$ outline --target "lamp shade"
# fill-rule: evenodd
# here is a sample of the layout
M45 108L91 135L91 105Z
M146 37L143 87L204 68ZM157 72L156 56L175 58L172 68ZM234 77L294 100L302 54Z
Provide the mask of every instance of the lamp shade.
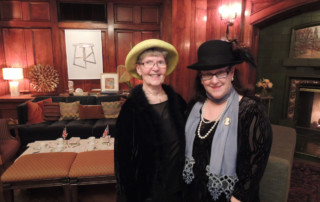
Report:
M16 80L23 79L23 69L21 68L2 68L3 72L3 79L6 80Z

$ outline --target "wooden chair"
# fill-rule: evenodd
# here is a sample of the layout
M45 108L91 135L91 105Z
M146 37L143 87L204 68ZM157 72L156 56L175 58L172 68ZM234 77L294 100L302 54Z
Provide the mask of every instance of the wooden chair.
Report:
M18 131L16 126L14 126L15 136L12 136L7 122L11 120L4 119L0 119L0 158L1 172L0 174L8 168L12 163L15 159L17 154L20 147L20 139L18 135Z

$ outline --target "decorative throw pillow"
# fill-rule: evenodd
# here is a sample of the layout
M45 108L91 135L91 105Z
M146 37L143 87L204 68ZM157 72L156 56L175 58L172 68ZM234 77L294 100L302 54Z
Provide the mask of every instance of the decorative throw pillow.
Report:
M102 110L103 108L104 117L107 118L117 118L121 109L121 101L115 101L113 102L101 102Z
M59 103L53 102L49 103L51 102L44 102L43 117L44 121L55 121L59 120L60 116L61 116L60 113L60 108Z
M80 119L102 119L104 118L104 114L101 105L81 105L80 103L79 108L79 113Z
M59 102L60 109L60 113L61 115L59 119L60 120L79 120L79 107L80 101L76 101L76 102L67 103L63 102Z
M52 102L52 99L50 98L36 102L27 101L28 113L28 119L27 124L34 124L43 122L43 114L44 102Z

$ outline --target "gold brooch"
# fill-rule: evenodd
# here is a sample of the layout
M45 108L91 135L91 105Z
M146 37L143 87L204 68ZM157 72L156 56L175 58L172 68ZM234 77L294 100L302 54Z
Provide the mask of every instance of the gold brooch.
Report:
M226 116L224 123L224 125L228 126L228 124L229 126L231 122L231 118L227 117Z

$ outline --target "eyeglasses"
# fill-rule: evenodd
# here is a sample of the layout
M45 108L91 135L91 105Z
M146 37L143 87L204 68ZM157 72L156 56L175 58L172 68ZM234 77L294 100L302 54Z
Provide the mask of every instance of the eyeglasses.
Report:
M157 67L161 68L165 68L167 65L165 61L159 61L155 62L151 61L149 61L142 63L137 63L141 65L142 65L147 68L153 68L155 65L156 63Z
M227 77L229 72L230 72L230 70L226 70L224 71L220 71L216 73L212 74L213 73L208 73L202 74L200 75L202 80L210 80L214 77L212 76L216 76L219 79L223 79Z

